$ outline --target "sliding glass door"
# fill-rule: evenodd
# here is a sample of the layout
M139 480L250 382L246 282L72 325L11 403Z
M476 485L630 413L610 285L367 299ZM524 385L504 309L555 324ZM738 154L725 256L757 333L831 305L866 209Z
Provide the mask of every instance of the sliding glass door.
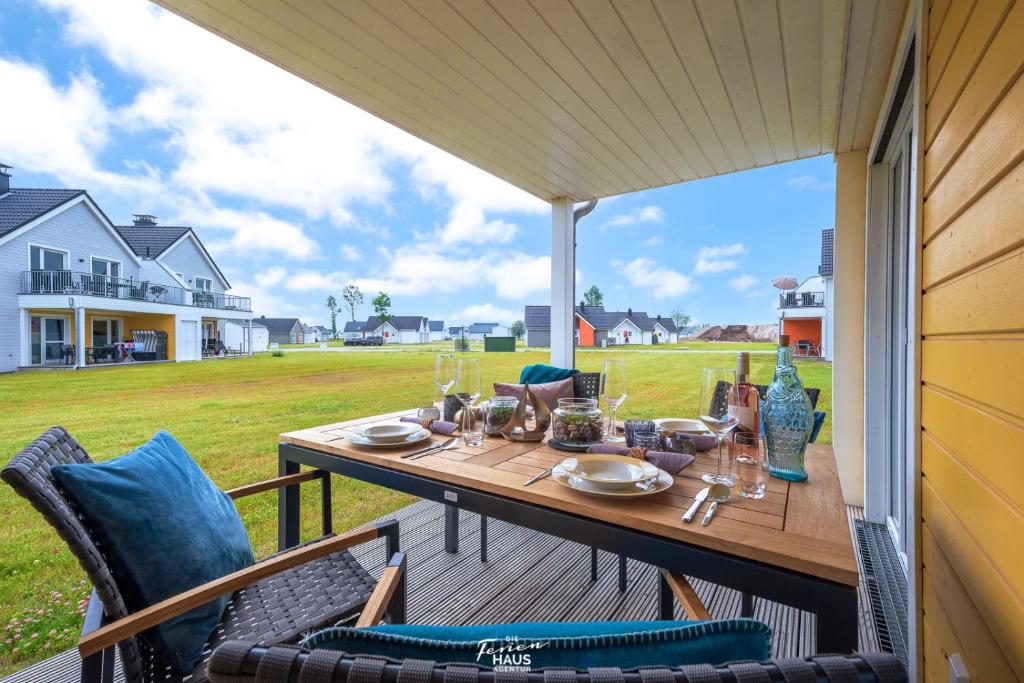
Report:
M63 350L63 345L68 344L68 322L65 317L33 316L30 319L30 327L31 363L36 365L62 362L64 357Z

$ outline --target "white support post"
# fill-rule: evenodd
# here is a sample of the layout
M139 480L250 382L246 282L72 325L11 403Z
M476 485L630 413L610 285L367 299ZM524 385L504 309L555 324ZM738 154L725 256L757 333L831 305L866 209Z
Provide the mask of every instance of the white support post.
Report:
M246 333L247 339L247 347L248 355L251 356L253 355L252 323L252 319L247 319L247 329Z
M19 362L20 366L27 366L31 365L32 354L31 343L31 324L30 315L28 309L22 308L19 312L20 353Z
M80 368L85 367L86 361L86 337L85 308L80 305L75 308L75 333L76 340L75 345L76 363L76 367Z
M550 363L556 367L575 368L574 354L575 242L573 219L573 201L567 198L560 198L552 201L551 297L550 334Z

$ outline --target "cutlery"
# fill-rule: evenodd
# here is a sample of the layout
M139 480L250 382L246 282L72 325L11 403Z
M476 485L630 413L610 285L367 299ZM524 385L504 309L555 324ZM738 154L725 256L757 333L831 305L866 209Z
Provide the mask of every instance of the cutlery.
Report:
M457 441L457 437L452 437L440 443L435 442L424 448L419 449L410 453L402 455L401 458L404 459L410 458L436 449L446 447Z
M717 509L718 503L717 501L712 501L705 515L702 520L701 525L706 527L710 522L714 513Z
M415 460L430 455L436 454L442 451L454 449L458 447L458 439L453 438L445 443L427 451L414 455L409 459Z
M731 490L728 486L718 483L710 486L709 496L713 501L709 507L701 523L702 526L706 526L710 523L714 513L720 503L726 503L731 497Z
M710 487L705 487L696 494L694 501L681 518L683 522L690 523L700 506L707 497L710 491Z
M525 482L522 486L529 486L538 481L547 477L551 475L551 468L536 475Z

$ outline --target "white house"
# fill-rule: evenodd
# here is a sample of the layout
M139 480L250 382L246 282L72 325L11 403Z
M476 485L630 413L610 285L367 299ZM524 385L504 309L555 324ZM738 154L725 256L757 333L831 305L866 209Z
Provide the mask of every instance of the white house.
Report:
M676 343L678 339L678 328L672 319L658 315L653 318L644 312L635 312L631 308L624 312L606 311L603 306L586 306L581 302L575 309L575 342L576 346L599 347L610 345ZM550 306L526 306L524 313L526 332L526 346L531 347L545 347L550 345Z
M383 338L385 344L392 343L410 344L417 343L426 343L430 338L429 333L428 318L421 316L390 316L387 322L382 322L377 316L370 316L364 325L364 336L379 336Z
M511 336L508 329L508 326L497 323L473 323L466 327L466 339L473 341L482 341L485 337L492 336Z
M226 346L231 349L238 349L243 353L249 353L250 349L248 327L244 321L225 320L218 330ZM269 329L257 320L252 320L251 325L251 349L252 353L268 351L269 346Z
M429 341L442 341L446 339L446 333L443 320L428 320L429 330Z
M303 324L302 328L303 344L311 344L321 342L319 330L314 326L307 325Z
M131 226L115 226L83 190L10 188L10 174L0 169L0 372L14 370L20 366L65 365L80 367L90 364L137 360L201 360L203 340L216 340L225 320L247 324L252 317L250 299L227 294L230 284L190 226L159 226L153 216L138 214Z
M341 333L342 338L345 340L351 340L364 337L366 335L364 331L366 322L362 321L346 321Z
M822 229L819 274L808 277L794 290L781 293L776 309L778 313L780 334L789 334L795 354L815 356L832 361L833 340L834 280L833 273L834 251L834 229Z

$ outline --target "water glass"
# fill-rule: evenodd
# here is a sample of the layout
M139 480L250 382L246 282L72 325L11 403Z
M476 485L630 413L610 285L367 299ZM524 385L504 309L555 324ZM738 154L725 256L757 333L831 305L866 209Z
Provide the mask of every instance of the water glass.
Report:
M643 448L650 450L660 450L660 437L655 431L648 431L646 432L636 432L632 434L633 442L633 447Z
M456 394L462 404L462 435L466 446L480 446L483 441L483 423L474 416L473 404L481 395L481 380L479 359L458 359L455 381Z
M441 416L441 410L436 406L433 405L429 406L425 406L418 409L417 414L417 418L421 420L440 420Z
M623 422L626 445L628 447L633 447L634 443L633 438L636 433L643 432L651 432L655 431L655 425L653 421L649 420L630 419Z
M766 474L763 466L764 460L764 450L761 446L761 439L756 432L738 432L733 435L729 444L729 456L731 464L730 472L735 484L735 490L738 495L746 498L759 499L764 497L767 486Z

